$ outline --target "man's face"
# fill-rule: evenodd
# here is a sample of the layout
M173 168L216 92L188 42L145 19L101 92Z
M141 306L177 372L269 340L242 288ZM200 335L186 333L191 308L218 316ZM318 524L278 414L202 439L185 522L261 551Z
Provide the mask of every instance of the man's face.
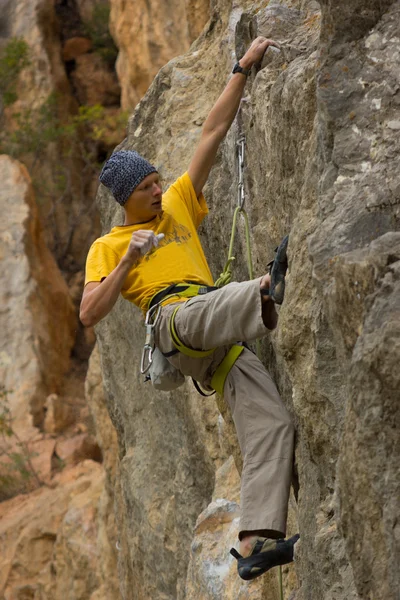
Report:
M155 172L149 175L137 186L128 199L124 206L126 211L130 217L135 219L137 223L149 221L157 215L162 213L162 191L159 174Z

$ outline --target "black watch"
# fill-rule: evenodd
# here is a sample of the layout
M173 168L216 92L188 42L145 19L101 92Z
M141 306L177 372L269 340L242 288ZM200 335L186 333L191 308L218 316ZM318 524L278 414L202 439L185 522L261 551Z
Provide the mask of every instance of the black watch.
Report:
M249 69L245 69L240 66L239 62L237 62L234 66L232 72L233 74L237 73L241 73L246 76L247 76L250 74L251 70Z

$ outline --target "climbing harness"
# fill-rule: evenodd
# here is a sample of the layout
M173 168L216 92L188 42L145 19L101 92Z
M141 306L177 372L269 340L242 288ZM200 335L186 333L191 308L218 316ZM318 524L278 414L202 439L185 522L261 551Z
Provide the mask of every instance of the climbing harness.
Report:
M219 366L216 370L212 378L211 382L211 386L218 394L223 395L223 391L226 378L236 361L244 349L244 345L234 344L229 351Z
M180 352L192 358L204 358L213 354L216 348L214 348L207 350L196 350L188 347L183 344L180 340L177 334L175 326L175 318L176 314L180 307L181 306L177 306L174 310L170 318L168 327L171 339L176 349Z
M213 286L209 286L188 281L190 282L185 282L171 285L157 293L150 299L149 305L149 309L153 308L157 304L164 302L168 299L175 297L182 298L190 298L213 291L219 288Z
M195 284L189 282L181 284L172 284L167 288L159 292L152 297L149 303L149 310L147 311L145 320L146 334L145 342L142 353L141 364L141 374L146 374L151 367L153 360L153 356L155 348L154 339L154 329L158 321L161 311L161 303L168 299L176 297L179 298L189 298L209 292L217 288L203 285Z

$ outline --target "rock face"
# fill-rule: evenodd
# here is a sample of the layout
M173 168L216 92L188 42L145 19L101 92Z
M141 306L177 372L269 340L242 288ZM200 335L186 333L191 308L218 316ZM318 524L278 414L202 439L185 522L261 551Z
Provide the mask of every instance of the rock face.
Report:
M92 41L84 36L84 24L75 1L62 2L50 0L3 0L0 28L0 46L6 45L14 36L27 42L29 64L19 75L17 87L17 101L0 115L2 126L11 136L3 142L4 152L20 158L28 168L38 194L39 209L46 242L65 272L75 273L83 267L87 250L100 229L94 204L95 188L97 181L96 157L93 147L88 149L87 140L82 139L80 145L62 136L60 127L69 124L81 105L102 104L105 108L105 121L119 109L120 89L113 66L108 66L93 47ZM21 148L16 149L12 142L11 132L20 129ZM100 153L107 153L109 148L105 139L98 143Z
M113 596L107 594L107 568L99 551L100 532L98 525L99 499L102 493L104 472L99 464L88 460L60 475L54 483L52 489L42 488L27 496L20 496L0 504L0 532L3 550L1 555L0 588L3 597L11 600L24 599L53 600L72 597L77 600L107 600Z
M69 359L76 323L73 306L68 293L68 289L52 256L45 244L38 217L36 205L29 176L24 166L2 154L0 158L1 196L0 201L3 217L0 228L2 269L1 274L1 360L2 380L7 390L12 391L10 399L14 415L21 425L29 424L31 411L36 425L42 422L44 400L49 393L58 391L63 377L69 366Z
M90 362L87 380L87 398L96 422L98 446L88 433L80 433L56 439L37 435L37 439L29 445L37 455L32 461L36 470L47 484L28 494L20 495L0 503L0 537L2 541L2 551L0 559L0 596L9 600L62 600L69 598L76 600L106 600L119 597L116 569L116 547L117 537L112 503L117 453L116 437L104 404L98 353L94 352ZM100 464L102 452L105 456L104 467ZM79 428L84 429L84 423L79 423Z
M126 109L134 107L143 96L159 69L173 57L187 50L190 44L197 38L209 17L209 0L170 0L166 1L154 0L147 1L143 0L111 0L111 30L119 48L119 54L116 66L122 91L121 106Z
M398 529L399 459L398 363L400 236L399 230L399 66L400 2L322 0L320 13L316 2L237 3L234 9L224 0L212 4L210 24L188 53L164 66L130 120L128 137L119 148L136 149L159 167L168 185L187 167L206 115L226 83L237 50L239 57L256 32L282 42L281 54L267 53L259 70L250 76L240 115L223 144L205 192L211 212L202 229L202 240L215 277L224 265L231 224L227 214L233 210L236 196L235 146L239 132L246 134L246 207L249 214L257 273L263 273L279 240L290 231L290 277L277 331L263 342L263 360L272 373L297 426L296 462L300 486L298 505L292 500L290 533L298 527L302 537L295 568L284 574L285 590L292 600L397 599L400 586ZM211 399L202 399L188 386L174 393L156 393L139 378L140 346L144 337L141 316L122 299L97 329L109 412L118 434L120 469L115 486L117 519L121 549L119 567L123 600L149 598L170 599L274 598L272 573L260 582L239 585L226 553L236 540L237 480L220 475L226 471L232 436L219 419ZM122 216L103 187L98 194L105 231ZM235 278L246 278L244 242L241 229L236 249Z
M117 549L118 533L115 520L114 501L114 491L117 475L118 451L118 445L116 432L112 425L105 403L99 353L97 345L91 356L85 385L86 399L93 417L96 431L97 441L101 449L104 460L103 465L105 472L104 486L98 503L98 530L97 547L100 557L102 586L92 600L106 600L120 597L119 591L120 587L117 566Z
M2 381L9 391L14 427L33 455L32 464L37 474L47 485L23 497L14 498L0 505L2 560L0 595L8 600L33 598L45 600L106 600L119 597L116 562L117 536L113 509L115 480L118 487L116 435L104 406L100 367L93 354L87 381L87 396L97 428L97 443L94 438L93 421L83 405L83 380L88 353L93 346L94 334L79 327L75 314L83 286L83 267L89 243L100 233L94 203L98 172L92 154L88 159L85 136L77 141L79 148L66 148L55 140L47 144L47 123L57 116L56 124L70 122L80 106L101 103L105 108L101 137L95 144L100 162L120 137L120 88L113 64L98 51L95 34L91 40L86 23L93 23L96 6L109 4L100 0L2 0L0 13L0 47L5 46L12 37L24 38L28 45L30 65L21 72L17 87L18 102L4 110L0 99L0 120L6 146L18 125L16 114L46 110L49 97L56 94L57 100L37 132L39 141L35 149L28 129L22 159L30 169L31 180L41 191L34 201L31 183L25 167L5 156L0 157L0 171L3 183L0 201L3 215L0 237L2 299L0 362ZM160 60L154 47L152 74L174 54L186 50L208 18L207 3L194 1L173 11L181 33L160 49L163 54ZM17 478L3 487L3 469L12 462L5 457L2 440L0 467L0 500L37 486L37 479L26 484ZM46 242L68 282L68 289ZM211 429L216 427L215 409L209 424ZM209 439L215 455L215 441L210 434ZM3 418L3 399L1 395L0 413ZM106 475L98 463L103 459ZM191 24L185 25L186 14ZM201 510L196 508L192 518Z

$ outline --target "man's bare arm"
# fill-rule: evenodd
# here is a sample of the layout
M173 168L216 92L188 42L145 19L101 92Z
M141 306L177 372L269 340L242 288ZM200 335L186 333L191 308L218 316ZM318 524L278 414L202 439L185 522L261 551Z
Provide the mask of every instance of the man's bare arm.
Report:
M201 193L203 187L206 182L219 146L229 129L236 115L246 83L246 76L240 73L236 73L231 78L224 90L209 114L204 124L200 141L188 168L188 172L197 195ZM251 45L239 63L242 68L249 69L255 64L261 62L263 56L269 45L278 46L277 42L259 36Z
M101 282L90 282L85 286L80 307L80 320L84 326L92 326L96 324L110 312L117 300L127 276L132 267L137 261L139 257L149 251L152 247L157 245L158 241L153 231L149 230L140 230L133 233L127 252L115 269Z
M125 280L133 264L123 258L116 268L101 282L90 282L85 286L80 307L80 320L84 326L92 326L96 324L110 312L117 300Z

